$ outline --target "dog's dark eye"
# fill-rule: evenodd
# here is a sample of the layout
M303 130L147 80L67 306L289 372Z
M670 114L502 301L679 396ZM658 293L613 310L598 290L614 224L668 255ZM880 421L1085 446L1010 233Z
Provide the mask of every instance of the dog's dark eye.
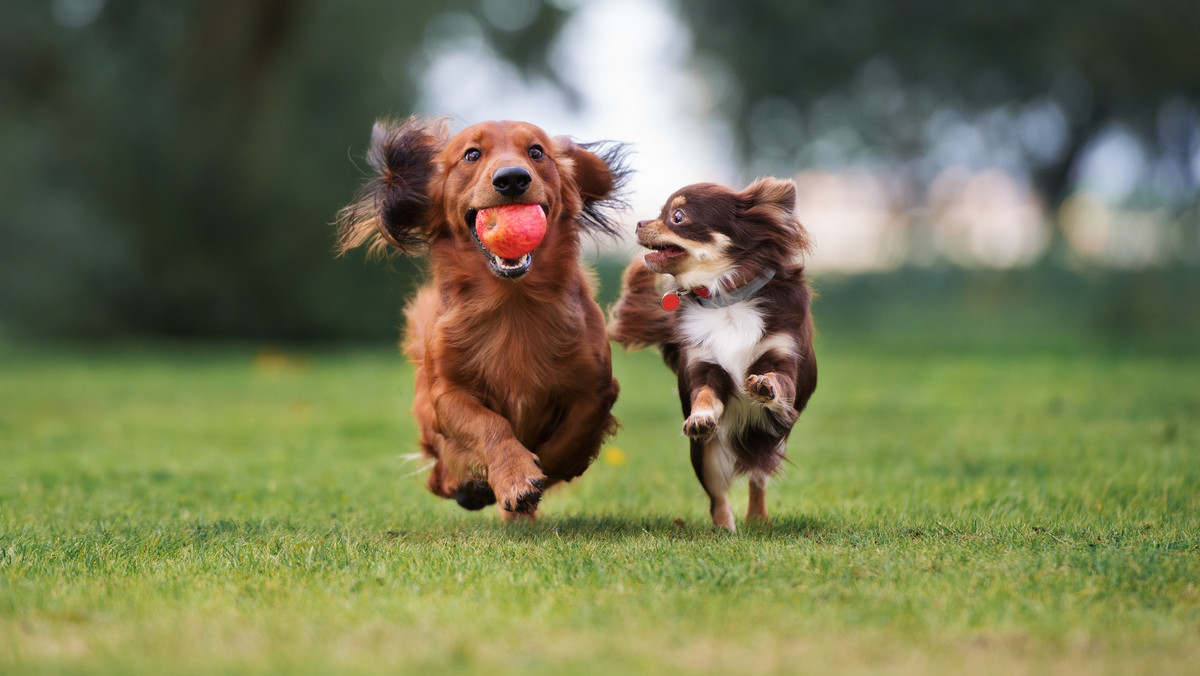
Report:
M672 215L672 221L677 224L682 223L685 217L684 212L680 209L676 209Z
M474 148L469 148L465 153L463 157L464 161L472 163L478 161L481 157L481 150Z
M539 161L543 159L544 155L544 151L541 146L535 144L529 148L528 153L529 157L535 161Z

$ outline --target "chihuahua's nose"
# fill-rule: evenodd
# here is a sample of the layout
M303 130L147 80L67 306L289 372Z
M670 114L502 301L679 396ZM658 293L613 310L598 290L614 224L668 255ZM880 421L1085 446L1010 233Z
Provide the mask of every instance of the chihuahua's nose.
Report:
M644 220L638 222L636 226L635 232L639 233L646 225L650 223L650 221Z
M500 167L493 176L492 183L495 189L506 197L515 197L523 194L530 186L532 179L531 175L525 168L517 166Z

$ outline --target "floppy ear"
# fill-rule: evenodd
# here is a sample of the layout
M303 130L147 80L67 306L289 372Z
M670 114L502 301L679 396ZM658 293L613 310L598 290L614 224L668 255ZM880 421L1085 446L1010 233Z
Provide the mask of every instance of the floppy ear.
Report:
M381 252L390 244L403 253L416 253L427 243L430 232L429 210L432 202L429 193L430 182L439 171L433 160L445 143L447 136L445 121L411 117L403 122L380 120L374 125L367 160L378 174L359 190L353 202L338 213L338 255L370 241L371 253Z
M805 253L811 248L807 233L800 223L795 213L797 187L794 180L765 177L754 182L739 194L743 203L742 217L747 220L756 222L778 231L781 236L791 243L795 254Z
M598 233L616 237L619 233L619 224L615 222L615 212L627 206L623 193L632 171L627 166L628 147L624 144L603 141L578 145L567 136L557 136L553 141L560 167L564 174L564 192L572 192L578 195L578 204L571 195L565 195L571 212L578 212L578 222L585 231L594 234Z

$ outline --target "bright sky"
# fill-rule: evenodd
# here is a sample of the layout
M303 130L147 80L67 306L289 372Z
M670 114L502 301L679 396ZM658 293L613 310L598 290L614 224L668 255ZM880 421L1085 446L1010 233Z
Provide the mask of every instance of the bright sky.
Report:
M688 70L689 36L660 0L604 0L588 3L576 13L553 48L554 62L562 78L577 87L581 98L577 107L549 83L524 80L515 68L499 62L484 44L473 18L456 14L432 29L457 37L435 54L423 79L423 95L419 108L424 114L454 114L464 124L493 119L517 119L532 122L553 135L566 134L580 141L617 140L631 145L630 163L635 172L630 185L631 210L625 215L631 234L633 222L657 215L663 201L678 188L693 182L709 181L734 185L736 173L723 127L715 123L705 86Z

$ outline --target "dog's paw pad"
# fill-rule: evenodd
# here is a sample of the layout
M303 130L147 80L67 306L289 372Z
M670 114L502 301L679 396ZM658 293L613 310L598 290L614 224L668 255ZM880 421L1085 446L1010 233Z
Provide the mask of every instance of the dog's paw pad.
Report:
M505 501L505 507L507 511L527 514L532 513L536 510L542 496L542 489L534 487L535 489L517 496L515 501Z
M717 421L710 411L702 413L695 413L687 418L683 426L683 433L690 438L700 440L706 439L712 435L715 431L717 426Z
M757 401L761 403L768 403L774 401L777 396L775 385L769 377L758 375L751 375L746 379L745 386L747 393Z
M544 477L528 479L526 485L513 491L501 503L505 511L526 514L531 514L535 512L545 489L546 481Z

